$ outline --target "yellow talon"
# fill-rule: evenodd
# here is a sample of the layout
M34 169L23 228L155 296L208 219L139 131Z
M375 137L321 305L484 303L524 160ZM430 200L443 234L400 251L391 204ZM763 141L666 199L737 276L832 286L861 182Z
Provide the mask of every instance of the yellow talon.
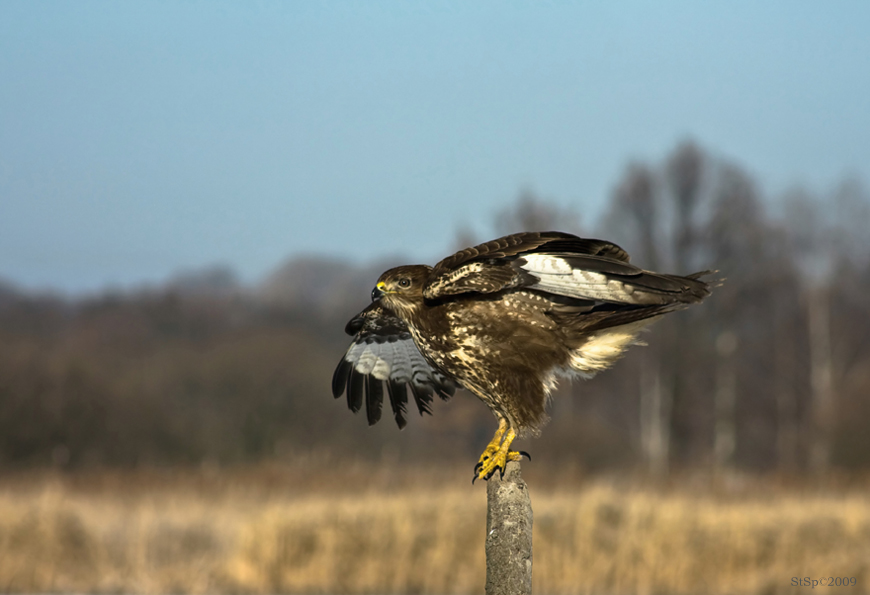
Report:
M521 452L508 450L516 435L514 429L507 429L507 422L502 418L492 440L489 444L488 444L475 467L475 474L473 481L479 478L487 481L499 468L503 474L508 461L519 461L523 457Z
M475 468L475 474L479 468L486 464L487 460L491 458L499 449L501 445L503 437L507 429L507 423L504 419L500 419L498 428L497 428L491 441L483 451Z

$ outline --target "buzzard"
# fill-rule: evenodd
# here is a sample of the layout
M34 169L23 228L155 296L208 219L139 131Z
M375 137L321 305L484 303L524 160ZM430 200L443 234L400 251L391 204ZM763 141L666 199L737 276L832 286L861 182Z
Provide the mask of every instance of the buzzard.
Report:
M349 409L357 413L365 402L369 425L379 421L385 390L399 428L405 427L409 390L420 413L429 412L434 394L446 400L459 388L465 388L487 404L498 421L498 428L476 464L473 477L487 479L523 454L509 449L515 437L539 433L546 420L547 398L561 376L588 378L612 365L629 345L635 344L638 332L661 316L701 301L710 294L710 284L700 279L707 271L683 277L646 271L629 263L629 255L614 243L557 232L529 232L510 235L459 251L432 267L425 265L400 266L382 273L372 292L372 303L346 325L346 332L354 338L331 379L335 398L346 392Z

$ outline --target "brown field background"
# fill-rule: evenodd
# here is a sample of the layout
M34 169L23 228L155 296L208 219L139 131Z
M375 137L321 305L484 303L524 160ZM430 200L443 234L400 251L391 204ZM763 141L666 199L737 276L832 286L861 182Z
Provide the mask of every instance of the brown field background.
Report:
M294 464L230 470L107 472L61 474L41 472L6 475L0 489L0 591L9 592L196 593L481 593L484 583L485 488L470 483L468 469L446 466L415 468L309 459ZM685 476L657 486L626 477L584 478L525 462L534 511L534 590L539 593L799 593L812 589L792 586L792 577L856 577L856 587L830 587L829 593L870 593L870 503L863 483L811 485L764 478Z
M463 390L420 417L410 402L408 427L399 433L388 406L372 428L330 389L332 373L348 346L345 323L368 303L372 285L381 272L407 258L361 263L315 254L293 256L260 281L244 283L225 267L182 273L158 286L75 297L25 290L0 280L0 593L480 593L484 587L485 488L471 483L471 468L496 427L488 407ZM870 188L850 178L826 193L800 189L781 198L766 196L749 171L687 140L663 160L627 164L598 223L581 219L580 212L525 192L493 218L493 233L554 228L617 241L650 269L682 273L714 268L725 281L704 304L666 317L617 365L588 382L564 383L549 405L552 419L539 439L515 443L535 457L523 465L534 508L534 586L536 593L649 594L870 592L870 299ZM460 229L444 253L495 237ZM794 586L797 579L855 578L853 587Z

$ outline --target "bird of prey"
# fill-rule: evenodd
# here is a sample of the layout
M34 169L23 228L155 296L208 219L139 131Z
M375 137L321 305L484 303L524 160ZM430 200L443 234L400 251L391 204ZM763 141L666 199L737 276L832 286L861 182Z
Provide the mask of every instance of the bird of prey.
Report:
M490 406L499 426L475 467L474 479L487 479L523 454L509 449L515 437L538 433L547 420L546 407L549 395L560 376L588 378L612 365L635 340L639 331L662 315L701 301L710 294L710 284L700 279L707 271L686 276L654 273L629 264L629 255L614 243L557 232L516 233L460 251L434 265L399 266L382 273L371 294L372 303L349 322L345 330L354 339L333 374L332 389L336 399L346 392L349 408L357 413L365 402L369 425L380 419L385 386L398 427L404 428L409 390L421 414L428 411L434 394L447 400L457 388L465 388Z

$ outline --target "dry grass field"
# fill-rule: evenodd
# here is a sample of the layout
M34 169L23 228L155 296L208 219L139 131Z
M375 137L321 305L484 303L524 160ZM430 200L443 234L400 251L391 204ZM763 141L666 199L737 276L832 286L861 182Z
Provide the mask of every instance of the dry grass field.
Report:
M0 483L0 592L207 593L472 593L483 591L484 577L485 488L468 482L468 470L388 470L349 464L338 468L311 461L296 468L260 468L255 470L66 475L37 474L5 476ZM556 480L527 464L534 514L534 586L536 593L792 593L816 591L792 585L792 577L855 577L855 587L830 587L822 593L870 593L870 502L861 486L820 488L788 487L758 478L740 487L716 488L686 481L652 489L630 479Z

